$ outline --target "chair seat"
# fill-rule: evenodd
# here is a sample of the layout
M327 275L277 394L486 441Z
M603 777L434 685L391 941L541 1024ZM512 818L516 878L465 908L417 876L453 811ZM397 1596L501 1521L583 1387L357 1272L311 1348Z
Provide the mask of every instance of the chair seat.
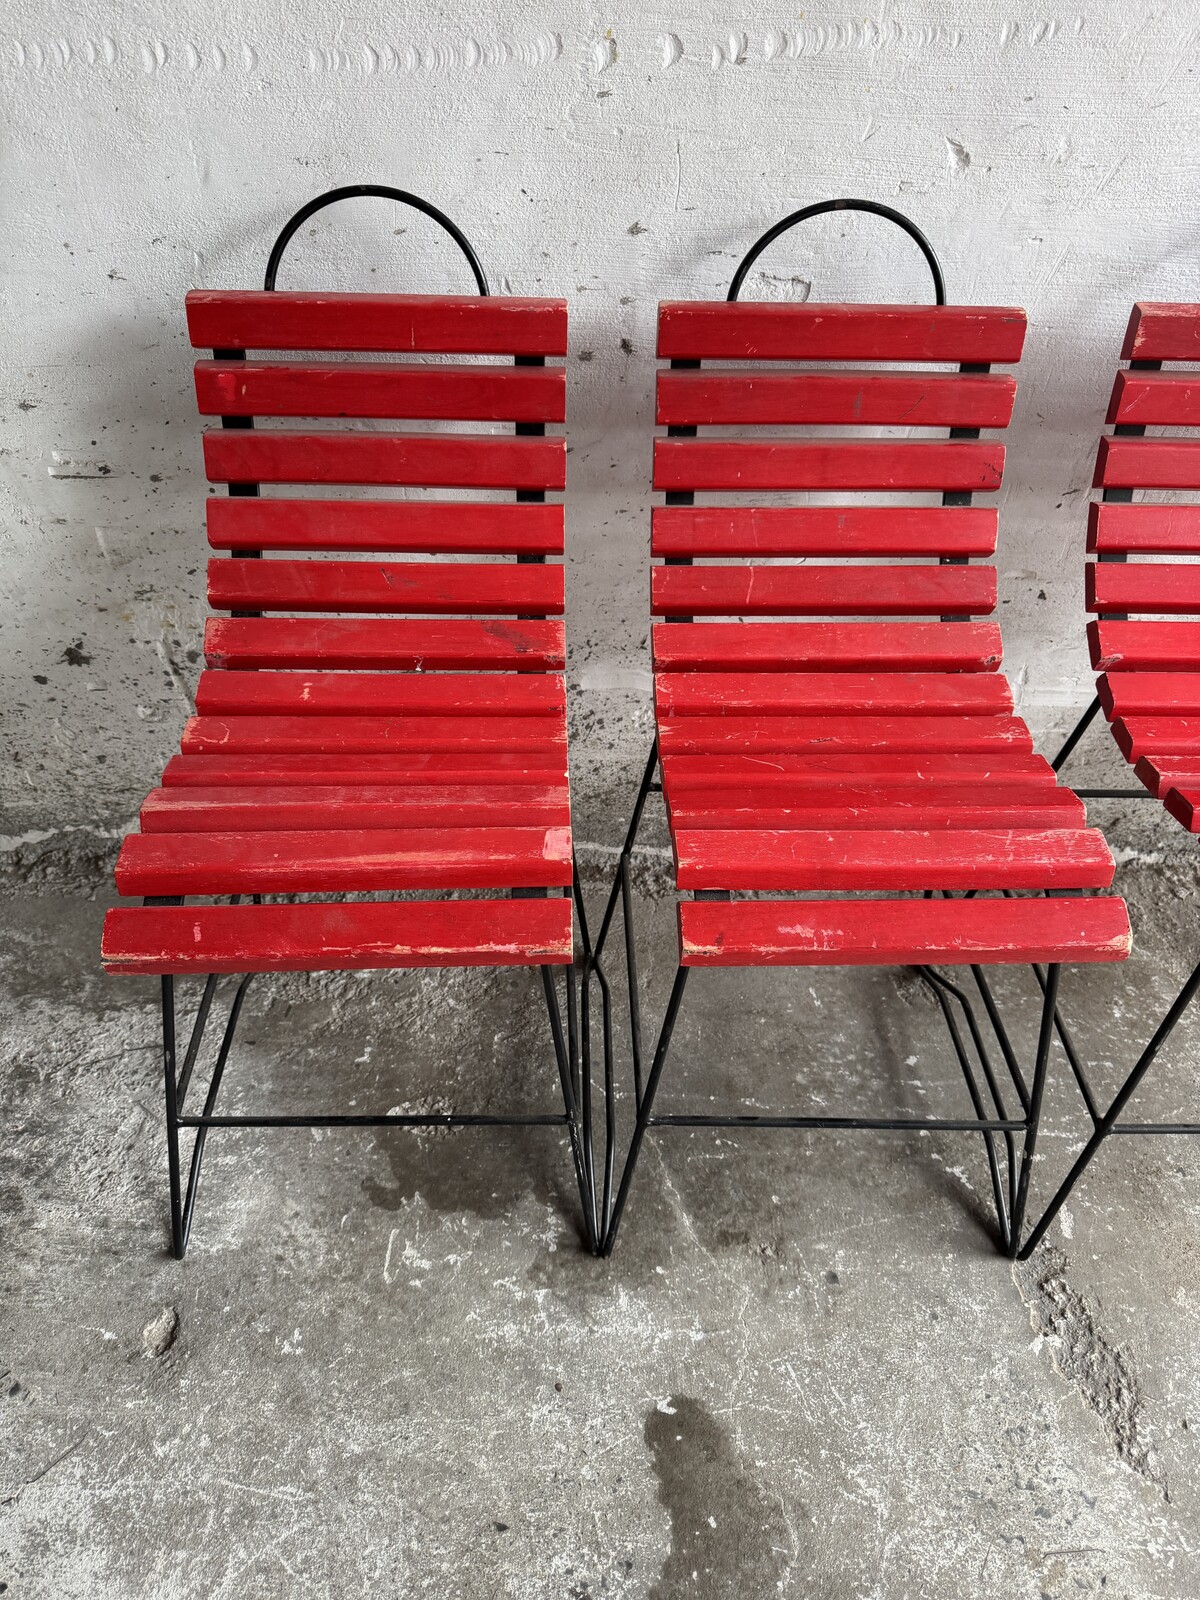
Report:
M348 970L440 966L566 965L572 960L571 904L567 898L546 899L176 907L115 908L105 917L102 962L109 973L149 975Z

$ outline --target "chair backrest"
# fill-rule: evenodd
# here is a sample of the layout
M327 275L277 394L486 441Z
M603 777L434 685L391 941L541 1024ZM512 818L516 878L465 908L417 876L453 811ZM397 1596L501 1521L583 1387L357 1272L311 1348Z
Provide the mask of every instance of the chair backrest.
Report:
M203 437L206 474L230 494L208 500L208 540L223 555L209 563L209 604L247 620L267 611L546 618L563 612L563 569L544 558L563 554L563 507L543 501L565 485L565 440L545 435L546 425L565 420L565 368L545 362L566 353L567 314L565 301L498 297L195 291L186 298L190 342L214 353L195 367L200 413L222 420ZM517 502L384 497L348 499L328 495L332 485L394 490L508 491ZM513 433L364 428L363 422L512 423ZM328 558L387 554L454 557L431 563ZM461 561L460 556L516 556L516 564ZM507 357L513 365L418 358ZM269 551L324 560L251 560ZM222 623L221 640L257 636ZM290 419L317 419L321 427L296 427ZM261 359L258 353L289 352L283 359ZM221 665L252 664L224 656Z
M1200 399L1200 304L1143 304L1134 306L1121 354L1130 366L1118 372L1107 416L1114 432L1100 440L1094 479L1103 497L1090 507L1088 529L1087 608L1103 620L1088 626L1092 660L1098 670L1196 670L1200 659L1200 562L1190 559L1200 555L1200 432ZM1129 563L1130 556L1167 557L1172 559ZM1129 620L1139 618L1188 617L1198 621ZM1147 428L1170 429L1171 434L1146 437ZM1156 498L1134 501L1135 492L1156 492Z
M979 439L980 429L1004 429L1011 419L1016 381L989 368L1020 359L1026 324L1024 312L1010 308L802 303L673 302L659 308L658 355L671 363L658 377L657 420L669 433L655 443L654 481L667 503L653 512L652 553L667 562L652 573L652 608L658 616L968 617L988 615L996 603L995 569L968 563L995 553L997 511L972 505L972 495L1000 488L1004 445ZM813 492L823 497L863 493L895 495L941 492L941 504L694 505L696 492L756 497ZM836 429L903 429L905 436L839 438ZM762 557L817 558L803 568L751 565ZM756 436L754 429L803 428L806 436ZM870 565L822 565L822 558L869 558ZM698 436L700 429L743 429L740 437ZM705 558L740 558L736 566L694 566ZM909 430L950 430L949 438L906 436ZM939 566L910 564L913 557L934 557Z

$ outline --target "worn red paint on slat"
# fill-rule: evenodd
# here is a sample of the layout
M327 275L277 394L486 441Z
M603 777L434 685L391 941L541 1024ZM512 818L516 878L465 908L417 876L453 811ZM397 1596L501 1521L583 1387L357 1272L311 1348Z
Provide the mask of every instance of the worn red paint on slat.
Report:
M657 567L651 573L652 610L656 614L747 616L811 615L822 616L986 615L995 608L997 588L995 569L988 567L861 567L807 565L791 567Z
M304 754L353 755L409 752L435 754L498 751L527 754L566 751L566 732L561 719L548 717L421 717L399 718L359 716L243 716L190 718L181 737L181 751L188 754Z
M1200 613L1200 565L1181 563L1089 563L1085 570L1086 608L1096 612L1185 614Z
M106 915L101 955L106 971L119 974L224 973L350 970L390 968L569 964L573 956L570 900L549 898L528 900L463 900L408 903L381 902L295 905L112 908Z
M1124 903L1115 896L1065 899L804 901L685 902L680 905L682 964L689 966L812 966L1100 962L1125 959L1131 949L1131 931Z
M1025 330L1025 312L1014 308L881 305L812 302L792 303L665 302L659 307L658 354L663 359L892 361L976 363L1012 363L1020 359Z
M1185 439L1106 437L1101 438L1093 482L1094 486L1139 488L1192 489L1200 488L1200 440Z
M998 526L998 511L989 507L704 507L656 507L652 513L652 555L659 556L888 556L907 555L986 556L994 553Z
M658 732L662 754L727 754L893 752L919 755L926 752L978 753L1005 747L1031 752L1032 740L1022 720L1005 716L762 716L659 718Z
M209 670L201 674L194 704L199 715L352 715L426 717L564 717L566 708L564 680L559 674L504 675L468 673L370 673L234 672Z
M397 792L409 787L484 783L541 787L564 782L567 773L565 743L549 750L507 752L466 750L462 752L385 754L249 753L178 754L168 759L161 782L168 786L274 786L298 784L387 785Z
M1013 710L1012 694L1006 680L997 673L944 673L698 672L659 674L656 679L656 704L664 717L858 713L925 716L948 713L1007 713Z
M739 831L678 829L673 836L680 889L858 891L1106 888L1113 880L1113 861L1102 834L1093 829L1036 831L998 830L891 831L882 829L831 831Z
M560 887L571 884L570 830L566 828L447 828L443 829L312 831L194 834L130 834L123 843L114 874L119 894L150 896L309 893L454 888Z
M1091 553L1200 553L1200 505L1189 505L1102 503L1096 502L1089 507L1087 550Z
M1200 716L1135 716L1114 718L1111 724L1113 735L1126 760L1134 764L1143 756L1183 755L1200 758Z
M1155 715L1200 714L1200 672L1144 671L1118 671L1101 674L1097 683L1097 691L1104 712L1108 718Z
M390 434L327 429L321 432L287 432L280 430L208 430L203 437L205 471L212 482L422 486L556 490L565 487L565 441L559 438L453 434Z
M922 830L1045 830L1082 827L1086 821L1083 804L1064 791L1048 791L1042 803L1030 796L1005 804L983 795L972 804L953 805L943 800L909 798L902 801L882 797L847 806L834 797L816 806L755 805L738 803L729 795L723 805L694 805L691 795L671 806L672 825L678 830L719 829L743 831L909 829ZM1047 803L1060 793L1062 802Z
M1194 784L1187 788L1172 787L1167 790L1164 800L1165 809L1174 818L1190 833L1200 832L1200 785Z
M208 600L215 609L315 612L445 614L561 614L564 601L564 574L561 565L540 564L379 562L322 560L252 560L217 558L208 563Z
M1016 388L1015 380L1006 375L852 371L664 370L658 374L656 421L662 425L899 425L919 427L1004 428L1010 423Z
M565 300L502 297L300 293L288 292L193 290L186 296L188 331L194 348L347 351L390 353L494 354L552 356L567 353L567 308Z
M205 787L173 786L152 790L143 803L139 819L142 832L252 832L363 829L568 826L570 821L566 783L551 788L526 785L416 785L405 787L354 785L309 785Z
M204 650L210 668L267 668L386 669L415 671L524 670L562 670L565 666L564 626L560 620L370 619L269 617L259 618L215 618L205 623Z
M1151 670L1188 670L1200 664L1200 623L1153 621L1147 623L1105 620L1090 622L1087 630L1093 665L1100 671L1124 667Z
M239 550L477 554L563 554L564 509L562 504L344 500L213 496L206 503L208 538L213 548Z
M1194 788L1200 787L1200 752L1195 755L1160 755L1138 758L1134 767L1135 774L1154 797L1163 798L1167 790L1175 786Z
M1176 374L1121 370L1117 375L1106 420L1111 424L1153 426L1200 426L1200 373ZM1200 342L1195 353L1200 360Z
M520 367L239 361L203 361L195 363L195 385L201 415L387 419L520 421L550 423L564 421L566 384L563 367Z
M1133 308L1121 353L1124 360L1200 360L1200 305L1193 303L1138 303Z
M797 753L664 755L663 766L668 790L675 795L691 789L775 789L790 792L841 785L865 784L888 791L902 787L965 786L973 790L1000 783L1055 787L1057 778L1046 759L1029 751L1002 748L981 753L891 752L883 751L818 754Z
M665 671L818 670L829 672L896 671L983 672L999 667L1002 650L999 629L992 623L870 623L759 622L658 623L651 629L655 667Z
M667 491L827 490L865 490L989 492L1000 488L1006 447L999 443L968 441L941 442L883 441L656 439L654 449L654 488Z

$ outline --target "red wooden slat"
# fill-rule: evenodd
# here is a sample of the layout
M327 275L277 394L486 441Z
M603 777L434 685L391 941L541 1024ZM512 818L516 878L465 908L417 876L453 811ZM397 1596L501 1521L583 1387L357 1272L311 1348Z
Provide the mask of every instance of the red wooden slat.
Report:
M322 560L250 560L232 558L211 560L208 565L208 599L213 609L318 612L547 614L562 612L564 600L564 575L562 565L539 564L378 562Z
M215 549L478 554L562 554L564 510L560 504L460 502L277 499L213 496L206 503L208 540Z
M1097 692L1104 712L1108 718L1155 715L1184 715L1200 713L1200 672L1144 671L1120 671L1102 674L1097 681Z
M994 567L860 567L806 565L790 567L657 567L651 573L652 611L657 614L748 616L813 615L835 616L984 615L995 609L997 584Z
M106 914L101 955L106 971L119 974L224 973L354 970L384 968L569 964L572 959L571 905L567 899L424 902L114 908Z
M1181 614L1200 613L1200 565L1181 563L1089 563L1085 570L1086 608L1096 612Z
M1143 756L1183 755L1200 759L1200 716L1146 716L1114 719L1110 728L1119 747L1129 763L1135 763Z
M322 432L287 432L280 430L208 430L203 437L205 472L212 482L227 482L464 487L551 490L565 486L565 442L562 438L451 434L390 434L329 429Z
M922 441L718 440L702 439L655 439L653 487L664 491L863 490L989 492L1000 488L1006 447L998 443L974 441L936 442Z
M1087 550L1091 553L1200 553L1200 506L1190 505L1094 503L1089 507Z
M1190 670L1200 665L1200 623L1146 622L1130 622L1103 620L1088 624L1088 635L1092 662L1098 671L1124 667L1151 670Z
M966 786L974 790L998 783L1055 787L1057 778L1046 759L1031 752L1003 748L982 753L870 752L839 754L797 754L793 753L665 755L662 763L669 792L678 795L686 789L728 787L761 789L769 787L791 792L805 788L860 783L891 789L903 786Z
M1193 755L1139 757L1134 765L1135 774L1152 795L1162 799L1171 787L1180 786L1191 788L1200 787L1200 753Z
M659 623L652 630L654 663L660 670L689 671L775 670L983 672L1000 666L1002 650L999 628L990 623L753 623L719 622L715 623Z
M184 754L304 754L353 755L409 752L435 754L500 751L532 755L565 749L565 730L558 717L400 718L357 716L238 716L230 717L193 717L187 722L180 743Z
M658 374L656 421L663 425L902 425L914 427L1004 428L1010 422L1016 389L1015 380L1005 375L839 371L793 372L710 370L663 370Z
M682 829L673 834L680 889L804 890L1059 889L1108 887L1114 874L1113 860L1098 829L1029 831L1004 830L950 831L738 831Z
M728 794L723 804L698 806L690 797L671 806L672 825L677 829L716 829L745 831L902 829L909 830L1045 830L1082 827L1085 822L1084 805L1065 791L1050 790L1041 803L1028 795L1007 805L983 796L971 804L954 805L942 800L920 798L900 800L881 797L847 805L833 799L819 805L743 804Z
M1122 370L1118 372L1106 420L1114 424L1152 426L1200 426L1200 372L1183 375ZM1200 360L1200 340L1196 352Z
M1168 788L1164 800L1165 808L1170 815L1180 822L1189 833L1200 833L1200 787L1194 786L1182 789L1175 787Z
M1200 488L1200 440L1120 438L1104 436L1100 441L1093 482L1094 486L1139 488L1192 489Z
M1007 746L1026 751L1033 749L1030 734L1021 719L1003 716L776 716L659 718L659 745L663 754L820 753L889 751L895 753L954 752L979 753Z
M501 297L302 293L194 290L187 294L187 323L193 347L240 349L330 350L394 353L565 355L567 347L567 306L564 300Z
M549 751L377 754L180 754L169 758L161 781L168 786L264 786L328 784L389 785L397 792L411 786L486 783L540 787L560 783L566 776L565 744Z
M565 416L566 370L561 367L521 367L334 363L234 362L198 361L194 370L198 407L202 415L397 419L562 422Z
M680 905L681 959L686 966L806 966L1095 962L1125 959L1131 950L1131 932L1124 902L1114 896L1088 899L796 901L685 902Z
M213 618L205 624L204 646L207 665L219 668L317 668L420 670L434 671L540 669L561 671L565 666L564 626L560 620L448 620L305 618Z
M813 809L825 806L846 809L877 809L881 807L939 806L959 814L970 813L978 806L1032 806L1042 811L1076 812L1082 820L1082 804L1070 790L1031 773L1014 777L990 776L970 784L949 782L937 774L896 775L865 773L777 775L774 779L747 777L736 785L728 781L677 782L668 760L667 801L673 816L742 808L765 811L772 808Z
M124 840L114 873L119 894L148 896L310 893L451 888L560 887L571 882L571 845L569 828L457 828L434 829L202 834L131 834Z
M1011 363L1020 359L1025 330L1025 312L1014 308L842 304L813 302L794 304L743 302L664 302L659 308L658 355L665 359L767 359L984 363Z
M1133 309L1121 353L1123 359L1150 360L1200 360L1200 305L1192 303L1137 303Z
M694 672L656 676L656 704L663 717L862 713L923 716L948 713L1005 713L1013 711L1012 691L1000 673L928 673Z
M289 786L229 787L172 786L151 791L142 805L139 820L142 832L240 832L366 829L566 826L570 823L568 792L564 783L556 787L476 785L416 785L403 788L374 786Z
M999 513L989 507L656 507L652 513L652 556L818 555L873 556L917 555L988 556L995 552Z
M566 709L564 680L559 674L487 675L482 674L360 673L229 672L208 670L200 675L195 704L198 715L347 715L424 717L563 717Z

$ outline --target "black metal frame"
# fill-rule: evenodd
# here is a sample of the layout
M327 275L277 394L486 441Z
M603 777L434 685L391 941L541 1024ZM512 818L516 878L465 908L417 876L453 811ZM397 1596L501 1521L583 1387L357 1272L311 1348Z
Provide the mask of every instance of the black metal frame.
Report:
M1019 1253L1025 1260L1040 1243L1050 1225L1110 1134L1135 1136L1200 1133L1200 1123L1177 1122L1141 1123L1119 1121L1122 1113L1200 989L1200 961L1178 991L1148 1043L1115 1094L1106 1112L1101 1113L1094 1093L1077 1061L1072 1059L1073 1071L1092 1125L1092 1132ZM1095 694L1064 741L1051 765L1059 772L1078 746L1101 709L1100 697ZM1144 786L1126 790L1077 788L1075 792L1081 799L1130 800L1153 800L1157 798ZM1108 503L1130 503L1134 492L1131 488L1104 488L1101 499ZM1141 437L1147 432L1144 425L1116 424L1113 431L1115 437ZM1159 371L1162 361L1130 361L1129 371ZM1098 553L1097 561L1126 562L1125 553Z
M187 1113L187 1098L221 974L206 976L181 1063L177 1042L175 976L161 978L162 1033L169 1179L172 1254L182 1260L189 1240L208 1132L213 1128L420 1127L563 1127L568 1134L588 1248L596 1254L601 1246L593 1164L592 1094L587 984L582 982L582 997L576 994L576 963L565 965L565 1032L553 965L541 965L540 971L563 1102L562 1112L382 1114L218 1114L216 1106L243 1004L254 973L239 977L211 1072L202 1112ZM489 295L487 280L474 250L460 229L436 207L411 193L380 184L339 187L315 198L290 217L271 248L263 288L272 292L287 244L306 220L321 209L344 199L364 196L384 198L412 207L433 219L450 235L468 262L480 296ZM571 888L561 892L574 903L580 926L583 972L596 967L576 867ZM196 1133L184 1188L179 1134L189 1128ZM229 484L231 496L258 496L258 483ZM223 428L254 427L250 417L221 417ZM606 993L606 1066L611 1073L611 1027ZM244 349L214 350L216 359L245 359ZM512 898L545 897L548 889L511 890ZM151 897L146 905L183 905L181 897ZM517 423L517 433L544 433L544 424ZM545 500L542 491L516 491L518 500ZM543 364L543 357L516 358L518 364ZM237 552L250 560L261 556L262 551ZM517 560L544 561L537 554ZM251 900L258 905L270 897L256 896Z
M729 1114L654 1114L654 1105L691 969L679 964L646 1076L641 1022L636 943L632 912L631 861L649 794L662 792L657 741L651 747L589 966L585 969L584 990L607 941L619 900L621 904L629 988L631 1053L636 1121L615 1201L610 1205L607 1181L599 1213L603 1254L612 1253L646 1131L652 1127L727 1127L745 1129L829 1129L880 1132L975 1132L984 1140L992 1186L999 1246L1009 1258L1018 1255L1028 1200L1051 1048L1056 1036L1077 1077L1083 1075L1077 1052L1057 1006L1060 966L1032 967L1041 993L1038 1043L1028 1082L982 965L969 966L1002 1060L999 1071L989 1053L980 1021L966 991L929 965L915 969L938 1003L976 1115L969 1118L906 1118L788 1114L772 1116ZM835 211L863 211L892 221L916 242L931 272L936 304L945 304L944 278L932 246L909 217L872 200L838 199L804 207L775 224L746 252L733 277L726 299L736 301L751 265L771 242L803 220ZM1001 1081L1006 1071L1021 1114L1010 1115ZM948 491L942 498L945 505L969 505L971 496ZM729 891L696 891L695 899L730 900ZM692 504L691 492L669 492L666 504ZM953 429L951 438L978 438L978 429ZM669 427L671 436L694 436L695 427ZM610 1090L609 1147L605 1173L612 1168ZM677 359L672 366L697 368L699 361ZM690 557L674 557L668 563L688 564ZM976 1076L973 1049L983 1080ZM972 364L963 370L988 370Z

